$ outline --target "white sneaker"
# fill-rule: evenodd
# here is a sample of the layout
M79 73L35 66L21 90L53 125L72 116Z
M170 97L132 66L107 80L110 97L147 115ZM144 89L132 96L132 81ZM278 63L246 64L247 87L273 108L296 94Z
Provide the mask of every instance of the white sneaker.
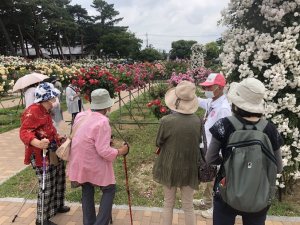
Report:
M204 203L203 199L193 199L193 203L194 205L199 207L204 206L205 206L205 201Z
M213 207L205 211L202 211L202 216L205 218L209 219L213 218Z

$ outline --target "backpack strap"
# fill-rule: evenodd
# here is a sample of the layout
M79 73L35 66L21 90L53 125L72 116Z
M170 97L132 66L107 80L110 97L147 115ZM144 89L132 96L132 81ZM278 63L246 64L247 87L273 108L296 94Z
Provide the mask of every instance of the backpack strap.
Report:
M268 121L263 119L260 119L259 123L258 123L254 126L258 129L256 130L263 132L268 124Z
M243 130L244 124L239 121L235 116L229 116L231 117L227 117L227 118L231 123L237 132L238 129L239 130Z

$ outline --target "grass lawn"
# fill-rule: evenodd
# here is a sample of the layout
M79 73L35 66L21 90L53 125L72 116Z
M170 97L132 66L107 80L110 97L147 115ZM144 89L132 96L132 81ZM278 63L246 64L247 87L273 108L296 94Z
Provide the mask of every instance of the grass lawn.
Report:
M162 186L152 180L152 167L157 157L154 153L156 149L155 141L158 124L146 125L142 125L140 130L137 125L123 124L120 133L130 145L130 152L126 157L128 172L131 197L131 205L136 206L163 207L163 202L164 196ZM36 180L35 172L29 167L23 171L10 179L0 186L0 197L26 197ZM118 205L127 205L128 202L124 166L124 157L117 157L113 164L117 187L114 203ZM297 209L297 204L291 201L279 203L276 199L272 205L268 215L289 216L300 216L300 208ZM145 121L142 113L138 110L136 102L132 102L133 112L136 119L140 121L155 122L159 121L150 113L147 103L153 100L145 100L141 96L140 101L141 109L146 116ZM72 202L81 202L81 188L73 189L70 188L70 182L67 180L66 200ZM115 136L114 147L118 149L122 141L118 133L112 126L112 133ZM134 122L130 118L129 113L123 105L122 110L122 116L123 122L127 121ZM195 192L195 198L201 198L206 184L200 184L200 190ZM119 111L115 111L109 115L112 122L119 120ZM97 189L95 195L95 202L99 203L101 198L101 192ZM180 193L178 193L176 199L175 208L181 208L180 197ZM38 188L36 188L30 198L35 199L37 195ZM196 114L204 114L204 110L198 110ZM118 130L120 125L115 125ZM196 206L195 209L201 209ZM282 200L285 200L284 195Z

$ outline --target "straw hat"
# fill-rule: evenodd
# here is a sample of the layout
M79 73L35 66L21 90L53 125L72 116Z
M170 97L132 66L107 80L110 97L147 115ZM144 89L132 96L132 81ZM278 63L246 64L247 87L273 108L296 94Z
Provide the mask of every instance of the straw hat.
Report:
M110 98L109 92L105 89L95 89L91 94L91 109L102 110L100 109L105 109L112 106L114 103L113 99Z
M166 94L165 97L165 102L168 107L172 110L185 114L192 114L196 112L199 106L198 98L197 97L195 93L196 89L195 85L192 83L188 81L181 81L183 82L179 83L177 87L169 89Z
M264 84L260 81L254 78L248 78L246 79L245 79L239 83L234 82L230 86L230 88L227 96L230 101L238 107L248 112L255 113L264 113L265 109L264 104L264 100L265 88Z

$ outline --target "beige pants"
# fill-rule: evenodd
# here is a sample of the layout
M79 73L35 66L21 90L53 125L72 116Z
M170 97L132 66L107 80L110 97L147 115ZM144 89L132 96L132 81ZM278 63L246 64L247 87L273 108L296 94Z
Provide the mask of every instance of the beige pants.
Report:
M206 207L208 208L212 208L213 206L213 195L212 197L213 190L215 179L213 181L209 182L206 183L206 187L203 194L203 198L202 198L204 202Z
M181 194L182 207L185 214L185 224L188 225L196 225L196 220L194 212L193 199L194 190L189 186L182 186L181 188L180 186ZM164 198L163 219L163 224L166 225L172 225L173 215L173 209L175 205L175 203L177 187L171 187L171 189L165 186L163 186L164 192Z

